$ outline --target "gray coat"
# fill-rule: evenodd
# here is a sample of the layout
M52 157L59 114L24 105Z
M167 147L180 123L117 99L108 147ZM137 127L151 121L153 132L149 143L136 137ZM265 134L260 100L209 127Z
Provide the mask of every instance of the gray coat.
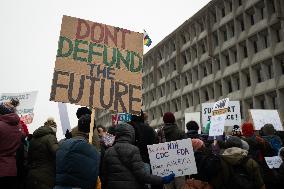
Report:
M115 145L107 150L105 154L103 164L103 168L105 179L106 189L138 189L143 188L144 184L151 184L158 185L163 184L162 177L147 174L144 168L144 164L140 155L139 150L136 146L132 145L135 141L135 132L133 127L125 123L117 125L116 130L116 140Z

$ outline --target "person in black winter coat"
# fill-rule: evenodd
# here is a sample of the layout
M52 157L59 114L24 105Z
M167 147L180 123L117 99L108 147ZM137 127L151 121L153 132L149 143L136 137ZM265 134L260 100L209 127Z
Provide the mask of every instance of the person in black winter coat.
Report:
M144 122L144 115L143 111L141 116L132 116L132 127L133 125L136 132L135 133L135 138L136 140L135 145L139 148L140 154L144 163L146 163L150 164L150 161L148 152L147 145L152 145L156 143L157 143L156 136L156 134L153 128L148 125L148 124Z
M170 112L166 112L163 117L164 125L158 132L159 142L167 142L179 140L187 138L184 132L185 131L180 130L176 124L176 122L174 114Z
M144 168L144 164L141 158L139 150L136 146L133 145L135 141L135 132L133 126L126 123L116 125L116 140L115 145L109 148L106 152L104 157L103 166L103 174L105 179L104 184L107 189L143 189L145 184L153 184L157 185L165 183L169 183L174 177L174 175L170 175L165 177L161 177L147 174Z
M186 137L186 133L185 135L184 131L180 130L176 124L176 122L174 114L170 112L166 112L163 117L164 125L158 132L159 142L167 142L185 139ZM178 189L182 187L184 185L185 181L185 177L183 176L179 177L176 177L172 183L165 185L165 189Z

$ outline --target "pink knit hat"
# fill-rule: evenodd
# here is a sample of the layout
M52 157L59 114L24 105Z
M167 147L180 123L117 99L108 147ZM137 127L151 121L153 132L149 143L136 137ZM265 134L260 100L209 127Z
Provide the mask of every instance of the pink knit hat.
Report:
M191 139L192 141L193 150L196 151L200 149L200 148L204 146L204 142L202 140L198 139Z

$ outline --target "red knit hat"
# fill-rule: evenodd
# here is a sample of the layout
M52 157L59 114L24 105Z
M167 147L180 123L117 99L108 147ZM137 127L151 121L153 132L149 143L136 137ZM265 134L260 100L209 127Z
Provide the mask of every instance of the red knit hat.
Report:
M247 122L243 124L242 127L242 132L243 136L248 137L249 137L253 136L254 132L254 128L252 123Z
M175 123L176 119L175 121L175 118L174 114L170 112L166 112L163 117L164 124L165 123Z

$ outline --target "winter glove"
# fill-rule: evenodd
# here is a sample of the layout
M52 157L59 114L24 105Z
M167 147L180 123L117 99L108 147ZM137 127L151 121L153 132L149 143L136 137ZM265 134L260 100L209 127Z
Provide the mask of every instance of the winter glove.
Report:
M65 136L67 140L68 139L72 138L72 134L67 128Z
M164 185L165 184L169 184L173 179L174 181L175 174L173 173L167 176L162 177Z

